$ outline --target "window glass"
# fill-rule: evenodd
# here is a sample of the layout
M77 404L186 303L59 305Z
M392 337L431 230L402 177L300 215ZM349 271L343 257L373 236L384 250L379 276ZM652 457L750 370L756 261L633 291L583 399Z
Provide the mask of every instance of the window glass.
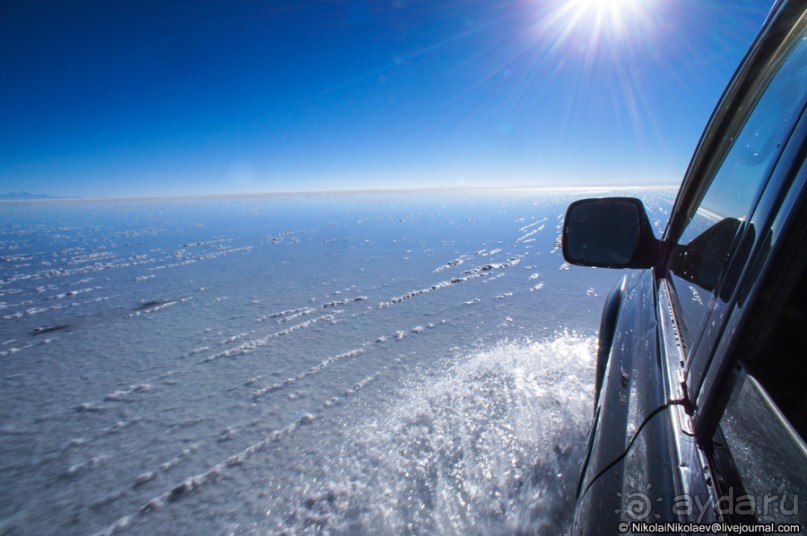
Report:
M720 419L719 431L714 438L715 452L722 448L729 453L730 462L721 466L719 457L715 458L724 494L735 490L735 501L741 496L751 497L743 501L756 507L745 512L760 522L797 523L807 527L807 510L804 506L807 489L807 400L803 393L807 382L807 360L802 346L794 343L802 339L807 321L807 236L804 232L806 215L802 207L794 214L784 211L778 216L791 218L788 231L779 240L774 258L754 303L745 314L749 321L737 331L736 354L738 365L732 374L733 384L728 403ZM799 192L803 187L804 173L795 180L791 193Z
M723 439L732 456L735 469L741 481L727 484L718 504L729 517L738 516L751 517L761 523L799 523L803 526L807 525L807 510L802 503L807 495L807 451L803 440L781 412L765 389L749 375L735 388L720 424Z
M740 235L754 233L744 224L779 157L796 119L803 107L807 90L807 41L803 33L763 92L736 138L729 140L731 145L698 207L685 228L673 252L670 265L673 282L682 314L681 322L687 347L691 347L702 326L713 299L714 291L720 286L723 275L738 247Z

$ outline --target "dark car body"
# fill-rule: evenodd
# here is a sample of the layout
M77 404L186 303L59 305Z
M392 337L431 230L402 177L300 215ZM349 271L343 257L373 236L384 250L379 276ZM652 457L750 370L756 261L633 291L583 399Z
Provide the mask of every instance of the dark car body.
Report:
M775 533L791 533L797 524L807 531L807 253L807 113L807 3L784 1L777 3L718 104L694 154L662 237L655 238L640 200L620 198L582 200L570 206L564 222L563 249L566 260L574 264L612 268L631 268L607 298L600 329L594 416L577 492L574 534L683 533L708 526L709 533L729 533L740 530L739 524L764 524Z

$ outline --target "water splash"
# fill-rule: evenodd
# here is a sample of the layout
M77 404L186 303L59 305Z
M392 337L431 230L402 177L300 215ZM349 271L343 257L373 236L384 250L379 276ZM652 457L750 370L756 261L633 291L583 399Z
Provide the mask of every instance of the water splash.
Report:
M272 507L267 513L276 530L292 533L435 534L557 534L569 531L575 486L590 418L595 339L563 334L549 341L506 343L458 359L439 376L422 375L376 415L351 428L350 438L332 459L326 484L302 483L302 503L280 519Z

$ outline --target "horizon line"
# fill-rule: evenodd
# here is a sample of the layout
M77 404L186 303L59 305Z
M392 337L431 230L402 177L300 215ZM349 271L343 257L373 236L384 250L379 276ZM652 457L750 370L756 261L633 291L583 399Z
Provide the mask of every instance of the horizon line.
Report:
M332 195L415 194L466 192L468 193L497 193L564 192L654 190L677 190L681 184L629 185L614 185L537 186L453 186L431 187L394 188L342 189L271 191L195 194L122 195L88 197L84 196L67 197L63 196L55 197L44 196L40 198L0 198L0 203L42 202L111 201L144 200L197 199L221 199L251 197L316 196Z

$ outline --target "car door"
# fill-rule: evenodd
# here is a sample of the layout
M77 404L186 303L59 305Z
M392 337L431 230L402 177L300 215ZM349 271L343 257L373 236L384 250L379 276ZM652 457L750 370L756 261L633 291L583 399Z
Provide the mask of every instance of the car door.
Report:
M803 440L807 408L794 393L807 385L802 355L780 351L799 334L797 325L807 329L802 302L793 299L804 291L804 243L802 239L805 172L807 77L807 21L800 5L785 19L787 34L776 46L758 49L748 62L764 66L750 83L725 125L703 169L715 169L699 197L691 196L691 204L678 206L679 220L670 224L668 271L659 286L660 313L669 310L669 334L677 344L666 343L670 383L687 402L689 416L676 407L671 423L677 434L679 510L684 518L699 521L714 519L764 523L807 522L804 511L799 517L797 496L807 497L807 449Z

